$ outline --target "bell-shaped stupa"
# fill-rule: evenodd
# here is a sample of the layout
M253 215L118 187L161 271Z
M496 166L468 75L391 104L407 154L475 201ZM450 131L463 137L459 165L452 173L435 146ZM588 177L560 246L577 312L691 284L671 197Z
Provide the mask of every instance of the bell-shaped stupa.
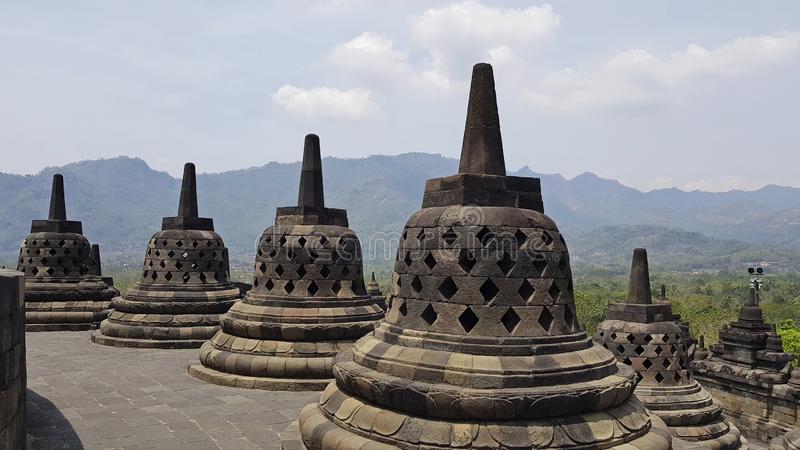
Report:
M787 433L782 436L774 438L770 442L769 450L800 450L800 430L795 429Z
M357 341L352 350L337 357L334 367L335 381L329 384L318 403L306 406L299 416L299 440L293 440L291 430L285 435L284 448L303 446L314 449L355 448L449 449L454 448L510 449L515 448L595 449L600 448L661 450L670 448L670 435L661 421L650 416L633 394L636 377L634 370L617 362L612 353L594 343L579 326L574 305L572 279L566 244L553 221L543 213L539 179L506 176L492 69L487 63L474 66L459 174L427 181L422 209L411 216L404 229L398 250L389 307L385 320L376 325L375 332Z
M30 233L23 242L20 250L17 270L25 274L26 331L84 330L94 328L109 314L111 299L120 294L113 286L113 279L100 277L99 245L92 246L82 233L82 222L66 220L64 185L62 174L55 174L53 178L49 216L47 220L33 220Z
M163 217L162 230L153 235L149 242L140 279L120 297L115 298L112 303L113 311L92 336L93 341L100 344L127 347L164 348L198 348L219 330L219 319L240 297L240 291L229 279L228 253L222 239L214 230L212 219L198 217L195 165L187 162L184 169L178 213L177 217Z
M723 406L694 380L689 366L690 362L684 330L677 324L670 302L653 303L650 287L648 263L646 249L639 248L634 251L631 269L627 303L611 304L607 310L607 319L599 325L596 340L616 355L618 360L635 369L640 379L634 394L653 413L658 415L668 426L675 440L672 445L676 448L702 448L724 450L748 448L738 429L723 419Z
M298 206L278 208L274 225L265 230L260 239L255 262L255 277L252 290L221 319L221 331L200 350L200 365L189 366L189 373L199 379L218 384L249 388L279 390L322 390L332 378L333 357L341 351L351 348L354 341L373 330L375 322L383 317L383 311L372 296L367 293L363 277L361 247L357 235L349 229L346 210L325 207L324 201L319 138L311 133L305 140Z

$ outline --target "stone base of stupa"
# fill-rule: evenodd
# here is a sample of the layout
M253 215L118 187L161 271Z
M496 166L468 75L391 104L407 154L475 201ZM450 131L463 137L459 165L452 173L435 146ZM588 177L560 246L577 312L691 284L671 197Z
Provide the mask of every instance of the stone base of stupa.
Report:
M100 325L99 330L93 333L91 337L92 342L103 345L121 347L148 348L180 349L199 348L219 330L218 315L163 315L123 313L115 310Z
M636 395L653 414L657 415L665 422L676 441L677 448L706 448L722 450L748 449L747 441L742 438L739 430L733 425L728 423L722 416L723 409L720 403L712 399L711 395L700 386L697 382L692 380L691 384L672 386L668 385L658 386L644 386L640 384L635 391Z
M301 433L313 440L312 448L334 449L338 448L401 449L433 448L442 449L471 448L494 449L519 448L566 448L578 450L602 448L623 450L646 450L670 448L671 436L666 426L658 417L651 415L649 423L641 405L635 397L605 412L548 419L499 422L476 422L439 420L413 416L368 404L339 390L334 382L321 395L320 404L309 404L301 411L298 421L290 425L281 436L282 448L286 450L308 449L301 437ZM622 428L629 433L627 443L617 434Z
M206 291L190 290L146 290L136 286L120 297L115 298L111 304L114 309L100 325L99 331L92 334L92 341L98 344L121 347L156 348L174 349L199 348L220 330L220 318L239 298L239 289L234 287Z
M109 301L101 302L86 301L88 302L27 302L26 307L26 331L77 331L97 329L102 321L106 319L111 310Z
M331 341L315 342L267 340L238 337L221 331L202 346L199 355L201 364L189 366L188 373L192 376L203 381L226 386L254 389L289 391L322 391L333 379L332 369L334 356L338 353L352 348L353 341Z
M96 329L102 321L107 318L111 310L111 300L120 293L116 289L98 278L94 280L82 280L78 282L54 282L26 283L26 299L25 303L26 317L26 331L76 331Z
M772 450L800 450L800 431L791 431L782 436L771 439L769 449Z

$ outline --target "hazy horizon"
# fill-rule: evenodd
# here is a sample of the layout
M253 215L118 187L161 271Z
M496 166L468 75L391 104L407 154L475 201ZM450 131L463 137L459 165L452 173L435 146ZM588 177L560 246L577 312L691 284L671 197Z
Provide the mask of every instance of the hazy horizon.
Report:
M634 189L644 193L667 189L678 189L685 192L697 192L720 193L735 191L752 192L771 186L800 189L800 186L796 186L768 183L754 188L719 190L714 191L710 190L696 189L689 190L674 186L653 188L645 190L638 187L629 185L620 180L602 176L591 171L586 171L570 176L553 172L541 172L528 165L523 165L519 167L511 167L506 163L509 174L518 172L526 168L537 175L548 176L559 176L568 181L572 180L585 175L592 175L605 180L619 183L627 188ZM141 159L150 169L165 173L177 180L181 180L182 172L175 174L156 168L145 159L140 156L120 155L99 158L85 159L41 168L37 171L29 173L17 173L0 171L0 174L5 174L23 176L37 176L49 170L87 161L94 161L111 160L119 158ZM290 165L295 164L299 165L303 161L299 159L292 161L268 161L262 164L215 171L203 170L199 165L196 169L197 175L218 175L236 171L261 168L273 164ZM417 152L405 152L396 154L372 154L361 156L348 157L330 156L323 156L323 163L326 159L347 160L355 160L373 157L396 157L411 154L421 154L445 158L457 161L457 157L443 155L439 153Z
M115 2L81 0L7 3L0 7L0 49L4 56L4 70L0 72L0 172L30 174L49 166L122 154L144 158L152 168L180 176L183 161L194 160L203 171L214 172L299 160L305 133L320 134L323 155L345 158L417 152L459 156L471 65L487 60L494 65L507 166L511 171L526 165L538 173L558 173L569 179L587 171L644 191L669 187L704 191L753 190L769 184L800 187L795 168L800 164L800 127L796 126L800 101L800 3L787 0L764 3L737 1L572 2L564 1L422 1L386 2L378 6L365 0L274 2L217 2L198 0Z

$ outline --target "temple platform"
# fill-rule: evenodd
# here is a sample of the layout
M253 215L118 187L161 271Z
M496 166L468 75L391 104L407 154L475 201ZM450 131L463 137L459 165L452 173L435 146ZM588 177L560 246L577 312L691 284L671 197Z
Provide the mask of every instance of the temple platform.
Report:
M280 448L279 433L283 433L305 404L319 400L319 392L272 392L221 386L202 382L187 375L187 365L197 362L197 349L175 350L120 348L92 345L89 339L90 331L76 332L27 333L28 407L28 449L276 449Z

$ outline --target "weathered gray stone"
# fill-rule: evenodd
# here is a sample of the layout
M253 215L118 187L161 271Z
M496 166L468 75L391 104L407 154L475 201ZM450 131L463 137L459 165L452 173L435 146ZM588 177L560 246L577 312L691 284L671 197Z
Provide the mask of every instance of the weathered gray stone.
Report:
M428 181L422 209L408 220L399 245L388 311L373 333L358 340L351 351L337 355L333 368L335 380L327 386L317 405L308 405L301 413L297 424L284 435L284 448L340 449L497 448L601 448L655 450L671 448L669 432L657 417L651 417L632 393L636 383L633 369L617 363L612 353L593 343L581 329L576 316L567 247L555 224L543 214L538 180L505 177L492 70L488 64L478 64L474 69L459 175Z
M26 444L25 429L26 376L25 318L24 291L25 282L23 273L2 269L0 275L0 449L18 450L24 449Z
M717 401L693 379L689 365L690 361L684 331L674 320L670 304L663 299L661 303L653 304L649 278L649 271L646 250L639 248L634 251L631 269L627 303L608 305L607 319L598 326L598 333L595 340L613 353L619 361L634 368L640 378L634 393L650 411L658 415L669 427L675 448L701 448L725 450L746 449L748 445L736 427L730 425L722 416L722 405Z
M764 323L762 311L756 300L755 289L751 287L751 295L748 301L741 309L738 320L720 330L720 342L711 347L711 354L704 359L696 358L692 365L694 375L713 396L722 403L726 415L748 438L766 443L789 430L800 426L798 404L800 397L800 386L796 384L800 377L791 373L792 354L783 352L782 343L773 325Z
M316 135L307 135L305 141L303 164L297 207L278 208L275 225L262 233L256 257L253 289L225 315L221 317L221 331L200 349L200 364L189 366L189 373L196 378L212 383L254 389L279 390L322 390L332 378L333 357L339 352L350 349L354 341L372 331L375 321L383 317L382 297L369 294L364 283L360 242L354 232L348 228L346 210L325 208L319 140Z
M26 275L26 330L33 331L76 330L95 328L109 313L111 299L119 294L110 278L100 276L99 246L91 246L83 235L81 222L66 219L63 175L56 174L53 178L49 216L47 220L32 220L31 232L23 242L20 250L17 269Z
M241 296L240 288L229 280L228 254L222 239L214 230L212 219L198 217L195 167L191 162L185 166L177 217L163 217L162 230L154 234L149 243L140 280L122 296L114 298L112 303L113 311L100 325L100 330L92 335L92 341L99 344L122 347L161 348L198 348L219 330L219 316L227 311Z

